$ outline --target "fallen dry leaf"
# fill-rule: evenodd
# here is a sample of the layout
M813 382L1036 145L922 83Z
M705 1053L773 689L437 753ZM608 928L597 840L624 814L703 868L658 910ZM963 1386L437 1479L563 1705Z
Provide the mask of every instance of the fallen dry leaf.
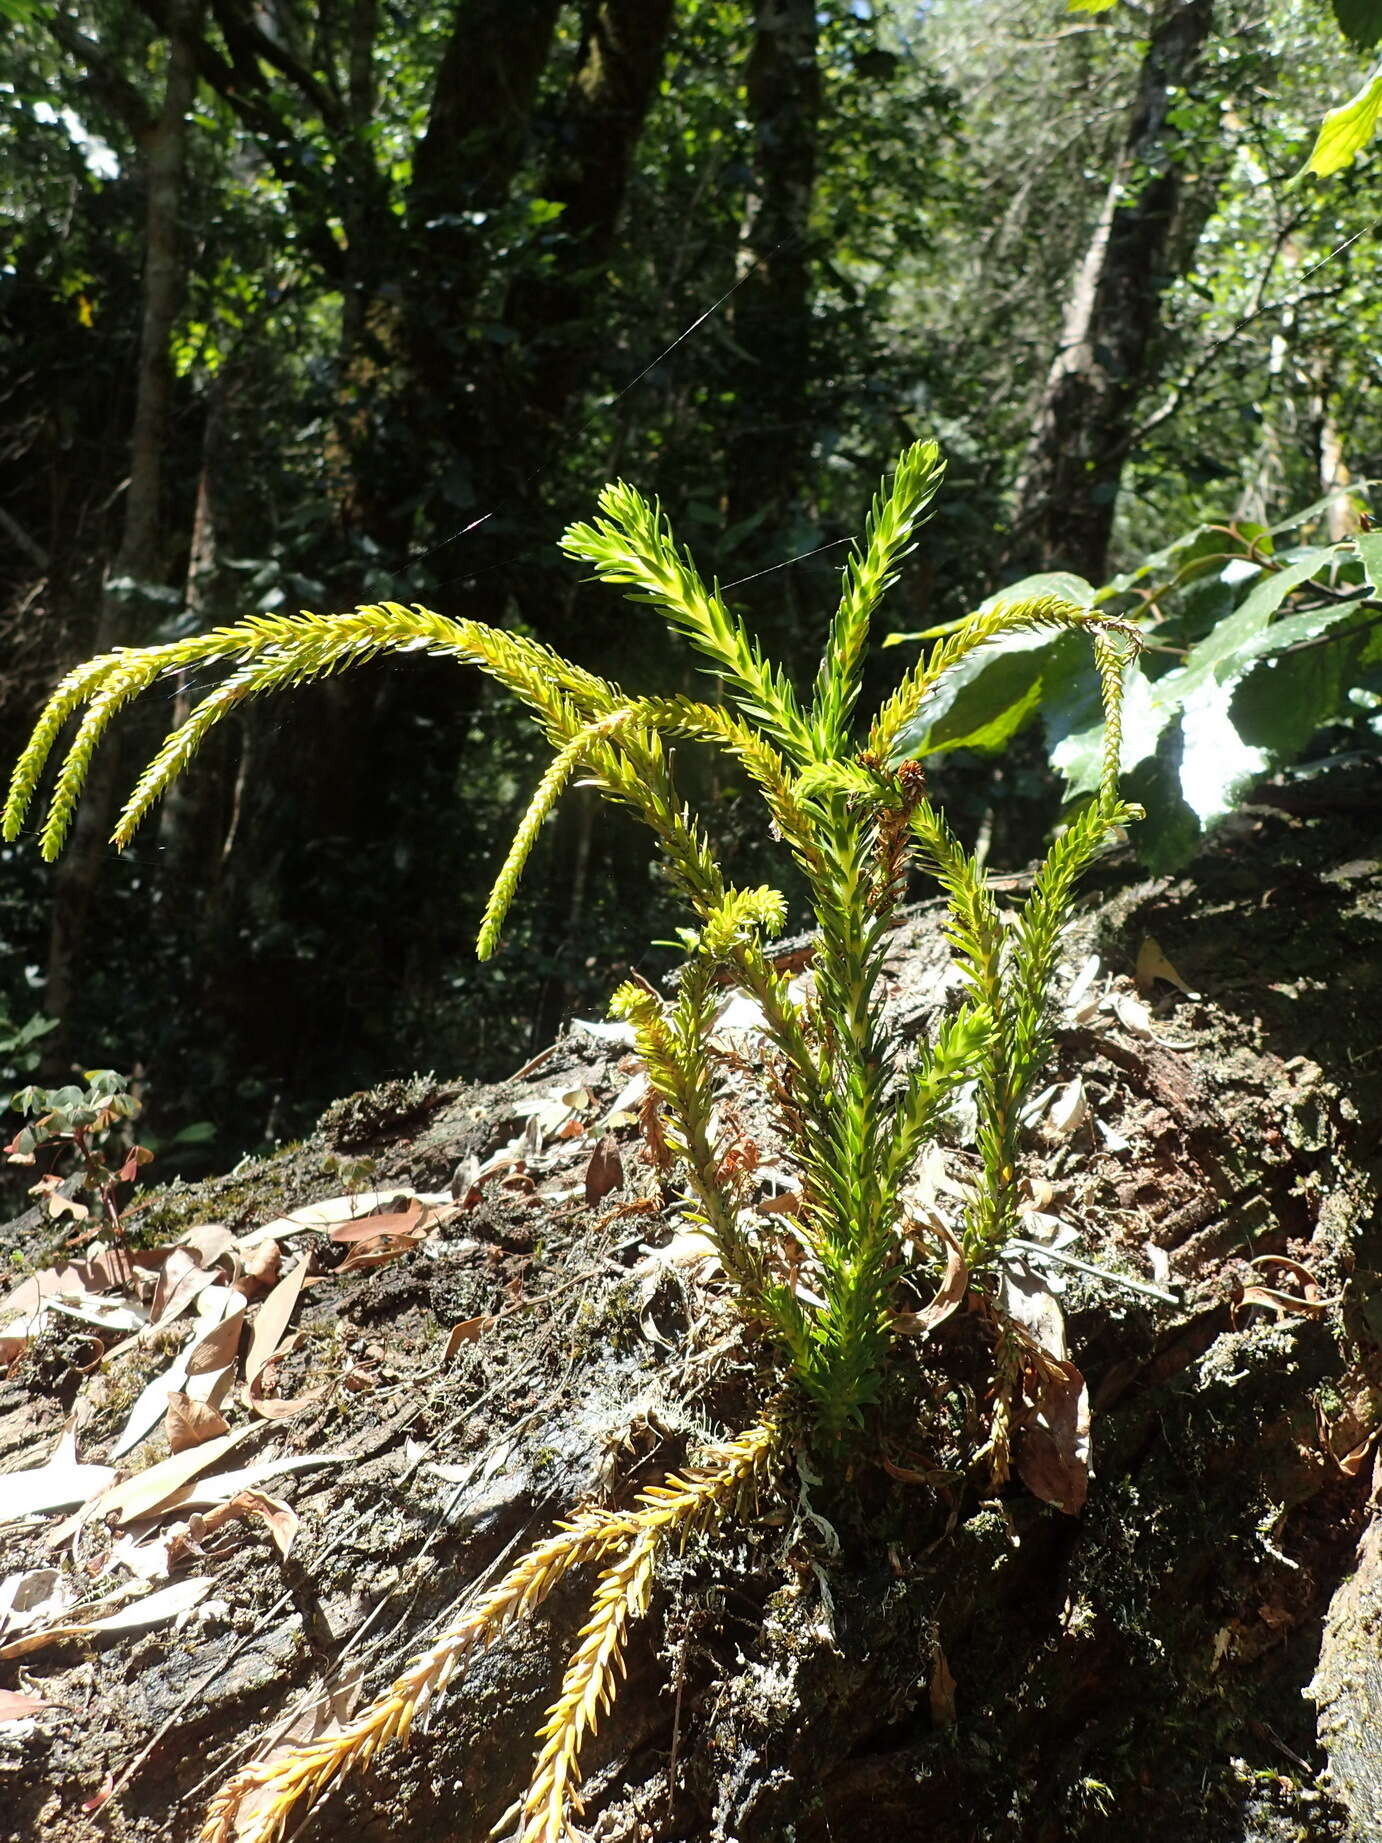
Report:
M36 1568L13 1574L0 1583L0 1638L10 1637L34 1625L50 1623L65 1612L76 1596L77 1590L72 1581L58 1568Z
M212 1439L188 1451L173 1455L106 1489L84 1503L80 1512L48 1537L49 1546L59 1545L92 1517L113 1517L117 1523L131 1522L174 1504L183 1488L256 1429L248 1425Z
M71 1637L90 1637L147 1630L165 1624L188 1611L202 1600L211 1589L212 1582L203 1576L184 1580L144 1596L110 1613L89 1620L71 1619L22 1636L0 1646L0 1659L23 1655Z
M1148 991L1157 980L1173 985L1189 998L1196 999L1201 995L1190 988L1165 954L1155 936L1146 936L1137 955L1134 979L1140 991Z
M968 1287L969 1271L958 1239L936 1218L932 1218L932 1229L946 1248L946 1266L935 1295L920 1313L895 1313L892 1322L892 1329L904 1335L924 1336L952 1315L963 1301Z
M495 1315L481 1315L457 1323L451 1328L441 1361L443 1367L449 1365L464 1344L475 1340L499 1321Z
M278 1348L297 1303L309 1265L309 1258L305 1255L280 1279L260 1305L254 1319L245 1366L246 1381L252 1385Z
M51 1705L45 1698L11 1690L0 1689L0 1725L22 1720Z
M1078 1515L1086 1502L1091 1465L1091 1422L1088 1390L1083 1375L1072 1362L1047 1360L1039 1383L1034 1384L1036 1399L1018 1430L1015 1447L1015 1470L1035 1496L1069 1515Z
M595 1205L611 1192L623 1187L624 1174L617 1143L613 1135L607 1132L600 1139L587 1165L584 1180L585 1197L588 1204Z
M108 1769L99 1788L82 1801L81 1809L85 1812L90 1813L97 1811L110 1799L114 1791L114 1782L112 1773Z
M209 1439L223 1435L229 1431L229 1424L216 1409L181 1392L174 1392L169 1396L166 1427L171 1453L177 1454L202 1444Z
M238 1492L226 1502L194 1517L189 1528L190 1535L197 1541L231 1521L258 1518L264 1521L281 1556L287 1559L300 1525L298 1516L288 1505L255 1488L248 1488Z
M931 1717L936 1727L945 1728L953 1726L956 1720L955 1690L956 1683L943 1651L938 1642L929 1682L929 1700Z
M111 1466L80 1464L76 1456L75 1421L74 1415L67 1422L53 1455L43 1465L7 1475L3 1480L3 1505L5 1517L14 1518L70 1508L84 1503L107 1486L115 1475Z
M1050 1106L1045 1123L1047 1130L1061 1139L1072 1135L1087 1118L1089 1110L1085 1088L1081 1079L1076 1077L1058 1091Z

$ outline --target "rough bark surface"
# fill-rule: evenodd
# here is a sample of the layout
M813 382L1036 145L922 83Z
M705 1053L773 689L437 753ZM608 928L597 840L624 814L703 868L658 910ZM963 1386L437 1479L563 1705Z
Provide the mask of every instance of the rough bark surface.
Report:
M1117 493L1138 405L1156 377L1161 301L1174 269L1176 251L1187 262L1195 244L1181 223L1189 203L1179 161L1181 137L1170 121L1174 106L1193 87L1195 72L1213 21L1212 0L1171 0L1150 38L1125 141L1066 307L1060 343L1038 409L1018 487L1020 544L1042 568L1073 568L1095 583L1103 581Z
M1382 788L1376 769L1243 814L1185 875L1148 881L1131 863L1104 866L1069 942L1065 980L1096 951L1110 980L1103 1006L1061 1026L1052 1081L1082 1080L1089 1113L1073 1130L1035 1129L1031 1169L1088 1259L1175 1290L1175 1307L1072 1274L1058 1296L1093 1400L1095 1476L1079 1518L936 1462L943 1426L983 1420L987 1353L964 1314L898 1364L896 1401L847 1477L808 1475L666 1572L630 1656L630 1679L591 1752L585 1824L597 1838L817 1843L921 1835L941 1843L1122 1843L1132 1825L1189 1843L1377 1838L1379 1551L1375 1442L1382 1415L1382 1234L1377 1217L1382 866L1351 843ZM211 1785L330 1688L341 1706L382 1686L467 1586L589 1494L616 1501L677 1463L700 1433L744 1426L769 1385L765 1359L713 1279L661 1253L676 1229L626 1085L637 1071L599 1029L579 1025L512 1083L483 1090L419 1079L339 1102L309 1141L212 1184L155 1193L130 1224L164 1242L202 1221L242 1230L355 1182L458 1192L462 1213L391 1265L338 1273L318 1253L276 1394L326 1393L246 1440L237 1464L281 1453L321 1460L265 1487L294 1506L302 1527L286 1563L259 1526L239 1522L185 1548L180 1570L210 1576L210 1594L183 1629L48 1644L0 1662L0 1687L42 1695L48 1706L0 1727L0 1833L13 1838L193 1838ZM593 1584L573 1576L529 1626L478 1660L411 1743L333 1796L311 1834L480 1843L514 1797ZM166 1350L136 1349L83 1376L86 1343L47 1335L0 1388L0 1465L11 1471L46 1457L74 1400L81 1459L97 1461ZM898 931L889 978L898 1023L922 1029L949 1000L938 908L924 902ZM50 1522L4 1528L5 1572L75 1567L98 1593L116 1532L90 1526L58 1553L44 1546ZM1131 976L1150 937L1195 997L1160 978L1138 1001ZM40 1266L55 1230L32 1213L5 1231ZM968 1160L961 1124L936 1183ZM474 1175L507 1143L515 1155L477 1186ZM774 1156L746 1094L745 1133ZM93 1814L82 1803L115 1781L119 1790ZM127 1465L162 1453L158 1434Z

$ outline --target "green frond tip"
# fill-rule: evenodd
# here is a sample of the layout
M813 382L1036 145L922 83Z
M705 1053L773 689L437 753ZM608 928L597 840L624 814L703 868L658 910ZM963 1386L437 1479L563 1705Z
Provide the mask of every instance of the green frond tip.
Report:
M795 761L805 760L814 752L810 728L786 675L768 663L739 620L729 609L717 589L707 588L688 552L679 548L657 501L650 502L627 483L617 482L602 490L596 522L574 524L562 535L561 548L571 558L591 564L598 579L627 589L631 601L654 606L707 658L739 708Z
M890 483L883 480L869 511L862 543L853 546L843 574L841 600L833 620L816 681L811 720L818 750L828 758L843 750L848 726L859 695L863 655L871 617L881 598L897 579L897 569L912 548L916 529L940 485L946 467L936 441L915 442L901 455Z

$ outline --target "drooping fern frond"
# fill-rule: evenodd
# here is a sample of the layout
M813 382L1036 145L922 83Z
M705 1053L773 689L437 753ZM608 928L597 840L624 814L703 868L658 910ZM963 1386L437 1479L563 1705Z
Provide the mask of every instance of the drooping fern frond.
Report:
M1113 632L1126 636L1134 649L1138 643L1135 632L1120 621L1050 594L1016 601L1001 601L972 615L934 648L927 659L911 669L880 709L869 735L868 750L887 761L901 748L907 748L905 733L918 715L926 698L971 652L1010 633L1059 627L1099 635Z
M788 1424L776 1409L745 1434L710 1450L696 1467L642 1492L633 1519L637 1531L622 1557L601 1576L592 1610L563 1679L561 1691L539 1733L540 1747L523 1804L518 1843L570 1843L569 1818L576 1801L582 1746L611 1701L629 1623L645 1611L657 1562L667 1547L683 1548L692 1535L713 1529L731 1510L751 1504L779 1456Z
M423 651L472 663L504 685L566 742L572 708L584 722L613 711L620 701L613 687L537 642L475 622L451 619L424 609L386 603L331 617L262 615L166 645L118 649L69 674L56 689L14 771L3 816L4 837L17 837L62 726L84 704L90 706L61 767L39 843L46 858L58 856L97 748L111 720L130 701L165 675L216 663L236 664L236 670L174 729L131 793L112 840L126 845L143 818L187 765L211 729L247 698L305 684L391 651Z
M306 1801L314 1803L347 1773L365 1768L383 1745L406 1742L413 1726L470 1656L494 1643L516 1621L530 1617L571 1569L623 1549L626 1557L610 1571L614 1579L627 1579L626 1559L634 1555L647 1565L638 1583L645 1596L653 1565L669 1542L684 1543L694 1531L708 1529L733 1508L750 1504L781 1451L791 1423L776 1407L744 1434L709 1447L687 1473L641 1492L632 1510L581 1510L523 1556L497 1584L466 1610L372 1703L336 1733L296 1745L277 1758L243 1767L217 1792L208 1809L198 1843L279 1843L294 1812ZM558 1731L563 1774L545 1803L546 1820L559 1828L524 1830L527 1837L563 1838L581 1740L595 1723L584 1702ZM592 1694L596 1716L619 1646L587 1660L592 1671L604 1662L605 1672ZM608 1594L605 1576L597 1591L596 1618ZM629 1608L617 1628L621 1643Z

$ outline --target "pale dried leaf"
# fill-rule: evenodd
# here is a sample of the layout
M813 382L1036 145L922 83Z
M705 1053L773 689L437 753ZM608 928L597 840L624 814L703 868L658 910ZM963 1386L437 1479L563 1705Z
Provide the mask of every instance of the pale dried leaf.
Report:
M1095 1015L1099 1007L1100 999L1094 988L1100 969L1099 955L1090 955L1081 965L1064 1000L1063 1009L1066 1023L1078 1025L1085 1024Z
M1201 995L1190 988L1166 955L1155 937L1147 936L1140 947L1137 957L1134 977L1139 990L1147 993L1157 980L1171 984L1189 998L1196 999Z
M64 1612L76 1596L76 1589L71 1580L57 1568L35 1568L12 1574L0 1583L0 1637L9 1637L34 1625L50 1623Z
M999 1269L999 1305L1004 1312L1029 1332L1037 1344L1049 1357L1062 1362L1067 1359L1068 1350L1063 1312L1045 1277L1024 1261L1006 1257Z
M186 1486L256 1429L248 1425L204 1442L199 1446L152 1465L128 1479L112 1485L84 1505L80 1515L49 1539L55 1543L93 1516L112 1517L120 1525L150 1515L173 1503Z
M210 1579L198 1577L183 1580L148 1594L113 1612L94 1619L65 1621L0 1645L0 1659L23 1655L65 1639L145 1631L163 1625L185 1613L205 1598L212 1585Z
M1144 1038L1154 1038L1155 1034L1150 1011L1144 1003L1130 993L1121 991L1115 993L1111 1000L1111 1007L1119 1022L1133 1035Z
M1058 1091L1051 1105L1045 1122L1047 1130L1058 1138L1070 1137L1088 1118L1089 1108L1084 1083L1076 1077Z
M69 1419L52 1457L42 1465L7 1475L0 1481L6 1518L19 1518L81 1505L108 1485L115 1475L111 1466L81 1464L77 1460L73 1417Z
M259 1306L254 1319L245 1366L246 1381L252 1384L276 1351L296 1307L309 1264L309 1257L303 1256L278 1282Z
M1083 1375L1074 1364L1067 1361L1047 1365L1036 1388L1036 1402L1018 1430L1015 1451L1015 1470L1035 1496L1069 1515L1078 1515L1086 1502L1091 1465L1091 1421L1088 1391Z
M285 1456L197 1480L187 1485L169 1508L191 1509L224 1503L242 1491L255 1489L271 1478L287 1473L350 1462L351 1455L330 1452Z
M22 1692L0 1688L0 1725L16 1723L32 1716L42 1709L51 1705L46 1698Z

